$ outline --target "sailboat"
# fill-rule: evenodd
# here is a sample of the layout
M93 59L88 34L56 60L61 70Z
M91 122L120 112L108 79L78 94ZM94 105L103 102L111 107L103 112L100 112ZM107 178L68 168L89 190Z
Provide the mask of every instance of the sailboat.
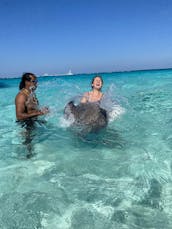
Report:
M67 74L68 75L73 75L72 70L71 72L71 68Z

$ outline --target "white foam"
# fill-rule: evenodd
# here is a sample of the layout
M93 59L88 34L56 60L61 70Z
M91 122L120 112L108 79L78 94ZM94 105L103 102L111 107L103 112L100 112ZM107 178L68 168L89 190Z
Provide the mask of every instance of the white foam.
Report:
M104 205L102 202L98 202L92 205L92 207L99 213L103 215L108 218L112 217L112 216L114 212L114 208L113 207Z
M111 108L113 109L109 112L109 120L110 122L118 118L123 114L125 113L125 109L119 105L115 105Z
M41 224L43 228L48 229L67 229L71 227L71 221L72 215L75 210L76 206L74 205L70 206L69 206L67 210L65 212L63 216L60 216L56 215L53 213L48 214L42 213L42 217Z
M45 170L49 169L55 165L55 164L56 163L47 161L41 160L37 161L34 161L33 163L36 167L36 173L40 175L42 175L43 174Z
M83 177L88 179L98 181L102 179L102 178L94 174L92 174L86 173L88 174L84 174Z
M65 128L70 127L68 126L72 126L71 125L74 121L74 116L71 114L69 118L69 119L66 120L65 118L61 117L60 120L60 127Z

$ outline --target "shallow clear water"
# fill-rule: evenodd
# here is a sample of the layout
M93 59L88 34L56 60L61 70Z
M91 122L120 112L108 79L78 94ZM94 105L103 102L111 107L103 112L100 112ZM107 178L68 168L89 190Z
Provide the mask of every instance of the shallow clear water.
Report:
M51 112L45 118L47 124L38 124L29 137L33 140L28 145L26 141L27 131L15 122L15 113L14 98L18 91L18 86L20 79L0 79L0 104L1 108L0 115L0 187L0 224L3 229L31 229L35 228L58 229L114 229L161 228L172 229L172 136L171 132L172 126L172 119L171 115L172 107L172 70L158 70L156 71L143 71L102 74L104 81L103 91L119 104L121 109L126 110L123 114L113 109L112 118L107 128L99 133L82 136L69 129L67 124L63 118L63 110L66 103L71 99L90 89L90 82L93 75L83 75L60 77L45 77L39 78L39 84L37 94L41 105L49 105ZM31 158L27 158L28 152L32 152ZM107 103L107 107L111 105Z

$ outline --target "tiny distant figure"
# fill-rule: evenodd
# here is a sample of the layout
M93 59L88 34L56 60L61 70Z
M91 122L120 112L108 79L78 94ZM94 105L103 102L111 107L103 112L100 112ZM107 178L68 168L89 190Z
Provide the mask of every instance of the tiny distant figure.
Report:
M32 132L35 128L35 121L39 122L40 121L36 118L39 116L47 114L49 111L47 107L43 107L42 109L39 109L39 103L35 93L36 87L37 89L37 83L38 83L36 75L32 73L24 73L22 76L19 86L20 91L19 92L16 96L15 100L16 114L17 122L18 122L26 129L25 138L24 144L27 146L27 152L28 150L27 158L30 158L32 155L32 146L31 144L33 135Z
M86 92L83 96L81 100L81 103L94 102L100 102L101 98L102 100L103 94L101 91L103 84L103 80L101 76L98 75L93 78L91 83L92 91L88 92Z

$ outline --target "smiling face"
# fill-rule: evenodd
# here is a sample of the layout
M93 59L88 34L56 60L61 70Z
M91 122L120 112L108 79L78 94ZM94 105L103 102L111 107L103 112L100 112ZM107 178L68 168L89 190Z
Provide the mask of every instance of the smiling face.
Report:
M98 76L94 78L92 82L92 88L94 89L101 90L103 83L103 82L101 78L101 77Z

